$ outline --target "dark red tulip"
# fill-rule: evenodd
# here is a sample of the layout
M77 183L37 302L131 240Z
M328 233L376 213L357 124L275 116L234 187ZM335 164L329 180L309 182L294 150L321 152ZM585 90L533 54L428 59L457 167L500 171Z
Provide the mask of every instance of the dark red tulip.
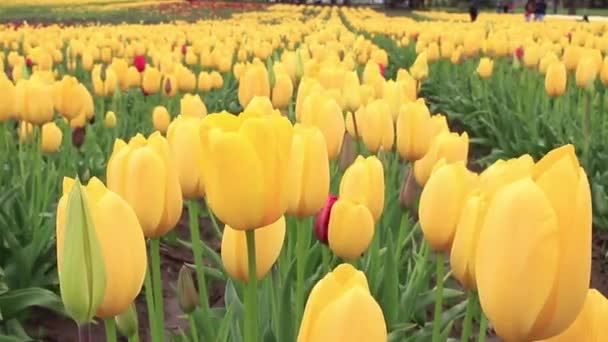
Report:
M383 77L384 77L385 73L385 66L383 64L379 64L380 72Z
M524 55L524 50L523 46L518 46L520 47L516 48L515 53L516 58L521 61L523 59Z
M314 230L315 228L315 234L318 240L326 245L328 242L328 227L332 208L335 203L338 199L338 197L332 194L330 194L325 205L317 215L315 219Z
M31 68L33 66L33 62L31 58L27 57L26 60L26 64L28 68Z
M142 73L141 72L145 71L146 65L146 59L144 55L137 55L134 57L133 64L138 71L138 72Z
M74 146L78 148L82 146L84 142L85 138L86 132L84 127L77 127L72 130L72 142Z
M187 52L187 45L185 44L183 45L182 46L181 51L184 56Z

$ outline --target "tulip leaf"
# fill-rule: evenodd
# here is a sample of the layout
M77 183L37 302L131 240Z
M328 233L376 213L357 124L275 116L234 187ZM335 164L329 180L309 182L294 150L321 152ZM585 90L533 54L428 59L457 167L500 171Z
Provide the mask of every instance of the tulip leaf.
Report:
M13 317L23 310L33 306L43 307L54 311L61 314L64 314L63 305L60 298L53 291L41 288L33 287L31 288L19 289L9 291L0 295L0 310L2 313L2 319L5 320Z
M391 326L398 321L398 300L399 290L398 286L399 280L399 276L395 261L394 248L390 231L388 231L389 237L387 240L387 245L385 257L384 272L382 272L384 276L383 281L383 285L381 293L381 301L388 325Z
M217 333L216 342L228 342L229 338L230 327L233 322L233 317L236 311L235 308L235 304L230 304L222 320Z
M97 309L101 305L105 293L106 277L102 252L91 216L86 195L78 179L69 194L66 211L63 253L63 266L59 276L61 296L67 312L78 324L83 324L91 321Z
M279 320L279 330L277 333L277 341L294 341L294 330L295 318L294 309L293 311L294 304L292 301L292 287L287 284L283 283L282 286L276 286L277 289L280 288L279 311L279 317L274 318ZM295 279L296 260L294 257L291 262L285 275L284 280Z

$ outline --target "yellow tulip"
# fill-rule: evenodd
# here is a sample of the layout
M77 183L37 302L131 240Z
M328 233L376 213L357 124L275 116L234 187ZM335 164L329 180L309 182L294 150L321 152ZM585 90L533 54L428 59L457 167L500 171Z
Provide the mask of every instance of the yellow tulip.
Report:
M325 138L329 159L334 160L339 154L341 147L345 130L345 124L341 108L327 93L316 92L307 96L302 107L300 122L304 124L316 126L321 130Z
M426 52L422 52L424 53L419 54L410 69L410 72L413 78L419 82L425 80L428 76L428 65L427 56Z
M272 114L280 115L280 111L274 109L272 104L269 98L260 96L253 97L244 111L250 113L255 113L263 115L267 115Z
M533 46L528 46L525 50L523 58L524 65L529 68L533 68L535 69L538 65L541 55L541 51L540 47L536 45L531 45Z
M158 93L160 91L162 76L158 69L151 66L146 66L146 67L143 73L142 82L142 86L144 93L149 95Z
M386 104L388 104L391 116L394 122L396 121L401 107L404 101L404 91L400 83L390 80L384 83L383 98Z
M274 107L279 109L283 109L287 107L291 99L293 92L293 84L291 79L287 73L281 73L275 76L275 82L274 86L272 90L272 103Z
M175 76L171 74L168 74L163 76L162 83L162 92L164 96L167 96L172 97L176 95L178 91L178 89L177 80Z
M125 312L140 292L143 283L147 265L146 248L144 237L136 215L128 203L115 193L108 190L100 180L92 177L87 186L82 186L83 193L101 252L105 273L106 284L102 302L96 311L96 315L101 318L110 318ZM63 195L58 203L56 223L57 259L58 271L61 277L64 265L64 247L68 238L65 234L71 231L66 225L69 207L68 196L74 184L74 180L70 178L64 178L63 185Z
M603 61L600 73L600 79L604 85L604 86L608 86L608 57L605 57ZM0 122L1 120L1 114L0 115ZM0 112L1 113L1 109Z
M451 164L446 164L445 159L441 159L436 165L433 172L423 190L420 198L419 211L420 224L425 238L434 250L442 252L450 251L459 219L467 197L475 185L477 179L475 174L467 170L463 161L459 161ZM436 214L441 210L441 215Z
M87 97L91 97L84 85L78 82L78 80L74 77L65 75L62 80L54 83L52 87L52 93L55 110L68 120L72 120L81 114L86 103Z
M580 60L576 69L576 85L580 88L585 88L589 86L594 82L597 75L594 62L592 58L587 56L583 56Z
M561 61L556 61L548 66L547 71L545 77L545 89L548 95L552 97L555 97L563 95L566 89L567 81L567 74L566 67Z
M287 213L299 217L305 217L314 215L319 212L325 203L329 192L329 161L324 137L321 131L317 127L295 124L289 167L288 177L289 189L289 199Z
M371 156L366 158L359 156L352 165L347 168L340 182L340 198L366 205L370 210L375 221L378 221L383 212L384 206L385 183L384 182L384 168L379 159L375 156Z
M122 91L126 91L129 86L128 71L128 64L125 59L119 58L113 58L112 62L109 67L114 71L117 77L120 88Z
M185 67L180 64L176 69L175 75L177 84L177 89L182 92L193 92L196 87L196 82L197 80L195 74L189 69Z
M15 100L16 90L14 84L6 77L4 73L0 73L0 125L16 115L16 105Z
M479 237L476 260L476 278L482 307L500 337L508 341L530 341L546 339L562 332L574 322L584 303L590 279L591 259L591 197L587 176L579 164L572 145L566 145L550 152L534 166L532 177L526 177L506 185L499 190L489 204L483 226Z
M171 121L171 118L165 106L158 106L153 109L152 115L152 119L153 125L155 130L161 132L162 134L166 133Z
M292 142L293 128L287 118L276 115L249 114L245 112L238 116L224 112L204 117L200 127L200 133L203 159L202 172L209 206L222 222L237 230L250 230L269 225L279 219L287 209L289 196L288 177L289 156ZM242 204L235 206L237 202Z
M345 73L344 78L344 86L342 90L342 93L344 101L344 109L350 111L356 111L361 105L361 97L359 89L360 85L359 79L356 71L353 71Z
M50 122L42 125L42 130L41 143L42 151L46 153L53 153L57 151L61 145L63 133L59 128L54 122Z
M107 165L107 176L108 188L123 197L133 208L143 229L145 236L153 238L161 236L175 227L181 215L182 209L182 195L177 172L166 140L159 132L155 132L147 139L139 134L132 138L128 144L119 139L115 142L113 151Z
M259 228L254 231L256 246L255 250L256 256L256 274L258 280L262 279L268 272L279 257L284 241L286 230L286 223L283 215L278 220L268 225ZM248 250L246 240L246 232L242 230L232 228L226 224L223 231L221 247L221 252L222 262L227 272L230 276L243 282L248 282Z
M427 58L429 62L434 62L438 60L440 56L439 46L436 42L432 42L426 47Z
M319 92L323 90L321 86L317 80L313 78L304 77L299 84L296 99L295 112L296 110L296 121L300 122L301 120L304 103L306 99L311 93L315 92Z
M212 71L210 75L211 83L213 89L220 89L223 87L224 81L220 73L216 71Z
M388 56L385 50L381 49L378 49L372 53L371 58L375 63L385 66L387 66L389 62L388 60Z
M182 114L175 119L169 126L167 136L167 140L173 157L173 161L176 168L183 196L188 199L198 198L204 196L204 187L201 170L202 160L202 152L201 142L198 134L201 117L193 116L186 116Z
M88 72L92 70L94 64L94 60L92 55L91 52L87 51L83 53L81 57L82 68L86 71L88 71Z
M355 202L345 198L341 198L336 201L332 207L327 230L328 244L333 253L342 259L353 260L361 256L371 243L375 230L374 219L370 210L365 204Z
M457 65L461 63L463 58L463 50L462 46L457 47L452 53L450 57L450 62L455 65Z
M374 87L368 84L362 84L359 89L360 101L361 105L366 105L373 101L375 99L376 99Z
M134 66L132 66L128 68L127 73L127 81L128 87L134 88L139 87L140 87L142 79L142 77L138 71Z
M456 279L467 289L476 289L475 266L475 253L481 228L487 207L487 202L483 194L475 194L467 199L462 209L455 231L451 248L450 261L453 274Z
M555 62L559 61L558 57L552 52L549 52L540 60L539 65L539 72L542 74L546 74L548 67Z
M36 81L26 80L20 80L15 87L15 93L16 111L20 119L36 125L41 125L52 120L54 112L54 108L51 87Z
M428 151L425 156L415 162L414 169L415 178L419 185L424 186L429 178L434 166L440 159L445 158L445 162L448 164L454 163L458 161L467 161L468 157L469 141L468 135L465 131L462 135L445 131L438 134L432 141Z
M578 46L570 45L565 47L564 52L562 59L566 67L570 71L575 71L579 63L582 53L581 48Z
M243 108L247 107L250 100L255 96L263 96L270 97L270 86L268 77L268 73L265 66L260 61L253 63L247 67L239 81L238 96L239 102Z
M392 117L390 112L390 108L384 100L375 100L369 104L363 109L357 112L357 129L368 151L375 154L382 148L386 151L391 150L394 142L394 126Z
M213 86L213 81L210 74L208 72L202 71L199 73L198 82L198 87L199 91L203 92L207 92L211 90Z
M201 99L199 95L185 94L180 101L180 111L181 115L185 116L194 117L201 119L207 115L207 109L204 102Z
M483 79L489 79L491 76L493 72L494 61L490 58L484 57L485 58L481 58L478 67L476 71L479 76Z
M106 128L110 128L110 129L115 127L117 123L117 119L115 113L112 111L108 111L105 116L104 121L104 125Z
M94 88L95 95L100 96L109 96L113 95L115 90L117 86L118 79L116 73L112 67L103 67L103 70L101 65L94 65L92 72L92 80Z
M589 289L587 293L584 305L574 322L564 331L558 335L538 342L567 342L574 341L599 342L608 340L608 332L605 328L608 323L608 300L598 291L594 289Z
M424 101L423 99L403 105L400 110L396 124L396 138L397 148L402 158L412 161L419 160L427 153L432 141L439 132L434 132L432 126L430 113Z
M345 341L354 342L383 342L388 340L387 329L382 310L371 294L365 274L357 270L351 264L341 264L315 284L308 298L298 335L297 342Z

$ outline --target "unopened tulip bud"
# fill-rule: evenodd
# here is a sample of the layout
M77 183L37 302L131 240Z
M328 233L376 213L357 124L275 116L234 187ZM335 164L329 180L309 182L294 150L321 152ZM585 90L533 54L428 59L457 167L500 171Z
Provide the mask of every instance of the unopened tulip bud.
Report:
M108 111L105 116L104 121L104 125L105 127L110 129L116 127L117 121L117 119L115 113L112 111ZM118 92L117 90L116 95Z
M189 314L193 312L196 308L198 304L198 293L194 284L192 273L191 269L185 265L181 267L178 275L177 286L177 292L178 302L181 309L184 313Z
M124 336L128 338L131 338L137 334L138 328L138 319L136 307L133 302L126 311L119 315L115 317L115 321L119 332Z
M404 208L411 208L414 203L416 199L419 189L418 185L415 179L413 170L408 166L405 171L403 180L402 185L399 196L399 201L400 205Z
M325 205L315 218L315 222L314 226L315 234L318 240L322 243L327 244L328 242L328 229L331 212L333 206L338 199L334 194L330 194L327 201Z

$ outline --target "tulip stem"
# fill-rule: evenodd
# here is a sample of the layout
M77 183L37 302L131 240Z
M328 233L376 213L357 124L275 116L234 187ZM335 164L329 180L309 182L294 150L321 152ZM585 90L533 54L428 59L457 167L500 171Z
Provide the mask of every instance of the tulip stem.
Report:
M77 333L78 339L77 337L78 342L82 342L89 341L85 335L86 330L84 325L78 325L77 329Z
M481 318L480 327L479 331L478 342L485 342L486 338L486 334L488 321L486 316L485 315L482 310L480 310L480 314Z
M441 253L437 253L436 262L436 282L437 282L435 294L435 300L434 317L432 338L432 342L439 342L441 339L441 328L442 314L443 302L444 272L444 255Z
M463 329L461 335L461 342L468 342L470 339L472 323L472 319L475 308L475 300L473 291L469 290L467 293L467 303L465 316L463 324Z
M592 97L591 93L587 91L585 94L585 104L583 118L583 122L584 148L583 154L584 166L586 170L590 170L590 160L591 126L591 107Z
M145 281L145 294L147 306L148 316L150 328L151 340L153 342L158 342L158 335L157 333L158 329L156 319L155 311L154 292L152 284L151 273L151 267L148 267L146 273L144 283Z
M203 252L201 246L201 242L199 226L199 204L194 200L190 200L188 203L189 220L191 239L192 250L193 252L196 270L199 298L199 303L202 308L204 317L206 314L207 309L209 306L204 270L203 257Z
M305 260L304 256L306 252L307 243L306 238L306 233L304 225L301 220L296 220L296 238L297 236L296 245L296 326L298 326L302 318L303 313L304 299L304 274Z
M191 315L188 315L191 332L192 340L194 342L198 342L199 340L198 332L196 322L194 318L194 315L190 314Z
M208 202L204 202L206 203L207 212L210 219L215 232L217 237L220 239L222 238L222 233L220 229L216 218L215 217L208 204Z
M107 342L117 342L117 338L115 321L114 317L110 317L105 320L106 341Z
M248 264L248 276L246 298L245 306L246 304L245 342L258 342L258 319L257 276L257 271L256 267L257 263L256 256L256 251L255 230L247 230L246 233Z
M156 321L159 335L158 337L163 341L164 327L164 308L162 286L162 280L160 266L160 239L158 238L151 239L152 277L152 281L154 288L155 305Z

